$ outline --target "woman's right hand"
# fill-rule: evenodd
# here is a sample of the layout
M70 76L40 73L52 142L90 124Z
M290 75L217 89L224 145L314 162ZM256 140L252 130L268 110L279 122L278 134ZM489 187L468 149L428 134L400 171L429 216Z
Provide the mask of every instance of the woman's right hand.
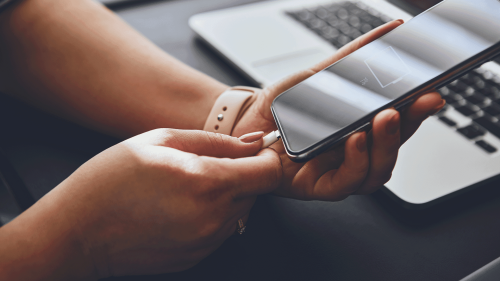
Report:
M368 194L374 192L388 182L392 175L400 148L416 131L425 119L444 108L445 102L438 93L434 92L420 96L408 109L400 113L393 109L388 109L381 112L371 121L372 127L369 137L363 132L354 134L346 140L345 145L340 145L324 153L305 163L293 163L286 153L284 146L280 141L271 147L280 155L282 161L284 174L283 185L276 189L274 193L281 196L304 200L314 200L337 201L342 200L353 194ZM236 125L232 135L239 136L258 129L267 132L278 130L270 107L277 96L343 58L400 26L404 21L396 20L379 27L353 41L339 50L330 57L315 66L292 75L273 85L257 92L256 100Z
M0 264L32 269L28 271L21 270L11 277L18 280L47 279L64 279L78 273L78 277L86 276L90 279L122 275L155 274L179 271L193 266L220 246L237 229L237 221L248 214L257 195L271 192L281 181L281 161L273 150L259 151L262 144L262 133L239 139L227 136L199 131L187 131L159 129L129 139L101 153L83 165L68 178L19 217L1 229L0 236ZM8 240L16 246L8 250L4 242ZM43 267L43 271L36 271L37 265ZM37 239L31 239L34 232Z

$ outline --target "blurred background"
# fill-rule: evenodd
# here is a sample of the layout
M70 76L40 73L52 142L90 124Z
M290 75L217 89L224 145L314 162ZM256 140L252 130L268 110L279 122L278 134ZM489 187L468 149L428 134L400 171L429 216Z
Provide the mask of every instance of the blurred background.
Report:
M390 0L389 2L393 3L399 6L405 10L413 14L416 14L440 2L440 0ZM149 2L166 1L171 1L171 2L175 1L179 2L182 1L187 2L191 0L97 0L111 8L119 8L125 6L143 3Z

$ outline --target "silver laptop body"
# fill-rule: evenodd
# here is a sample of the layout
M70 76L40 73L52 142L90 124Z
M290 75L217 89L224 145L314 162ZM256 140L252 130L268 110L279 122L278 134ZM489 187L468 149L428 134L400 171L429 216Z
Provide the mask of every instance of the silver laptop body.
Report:
M200 37L247 75L256 83L262 86L268 86L291 74L309 67L333 54L338 49L329 42L291 16L286 12L312 9L346 1L330 0L277 0L263 2L195 15L190 20L190 26ZM409 207L428 206L447 196L451 196L459 191L490 179L500 174L500 139L488 131L482 136L469 139L456 130L472 124L472 119L460 113L452 107L448 107L443 116L455 122L455 125L446 124L436 116L426 120L417 133L402 148L392 179L386 185L387 189ZM412 16L388 2L381 0L361 0L356 2L373 14L382 13L388 18L410 20ZM492 62L484 65L477 74L492 77L500 76L500 65ZM499 151L489 152L475 143L482 140Z

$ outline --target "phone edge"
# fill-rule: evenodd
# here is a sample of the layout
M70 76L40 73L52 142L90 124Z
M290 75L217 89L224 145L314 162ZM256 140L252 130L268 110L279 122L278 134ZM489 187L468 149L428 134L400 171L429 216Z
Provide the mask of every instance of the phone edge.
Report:
M294 88L295 86L285 91L276 97L271 106L271 110L276 123L282 137L286 152L290 159L295 162L300 163L306 162L345 140L351 135L361 130L359 129L366 127L377 114L386 109L393 108L399 110L406 105L414 101L419 96L444 86L468 72L496 58L500 53L500 41L489 48L454 67L449 71L435 78L415 89L403 95L399 98L376 110L363 117L354 123L351 124L321 141L301 151L293 152L289 147L286 137L283 131L274 109L275 101L282 95ZM339 62L340 60L322 70L323 71ZM335 138L336 135L342 136Z

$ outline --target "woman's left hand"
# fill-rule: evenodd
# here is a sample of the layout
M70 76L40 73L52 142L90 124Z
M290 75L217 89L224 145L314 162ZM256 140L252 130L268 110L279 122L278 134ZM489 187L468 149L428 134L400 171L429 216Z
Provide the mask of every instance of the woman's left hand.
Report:
M283 168L284 184L274 192L281 196L305 200L325 200L332 201L341 200L352 194L367 194L375 191L389 180L395 165L400 146L413 135L420 125L426 118L440 110L445 104L438 93L433 92L422 96L415 101L413 105L401 114L392 108L378 114L372 121L372 140L368 143L366 133L356 133L347 140L344 146L338 147L319 156L305 164L296 164L289 159L281 142L271 146L281 158ZM256 101L248 110L234 129L233 135L237 137L249 132L260 130L270 132L277 129L270 109L272 101L281 93L313 75L335 62L392 30L402 24L402 21L393 21L359 38L340 50L330 58L311 68L296 74L275 85L264 89L259 92Z
M73 174L17 218L0 229L0 280L78 280L103 278L111 276L153 274L181 271L193 266L218 248L227 238L235 233L239 219L246 219L255 200L258 195L272 192L281 181L281 167L277 155L270 150L261 151L263 132L258 132L238 139L233 137L201 131L190 131L167 129L157 129L131 138L104 151L81 166Z

